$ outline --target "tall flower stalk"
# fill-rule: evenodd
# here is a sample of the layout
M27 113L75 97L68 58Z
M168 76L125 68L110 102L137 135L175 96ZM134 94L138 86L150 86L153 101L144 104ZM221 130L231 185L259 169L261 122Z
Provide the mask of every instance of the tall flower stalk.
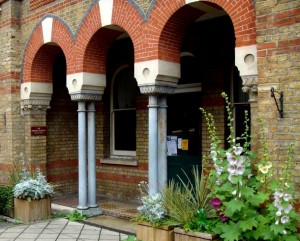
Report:
M213 231L220 235L220 237L226 241L251 240L257 240L292 241L299 240L299 236L296 231L296 227L295 223L298 218L293 208L292 201L292 193L293 187L290 173L293 166L293 155L295 147L293 143L290 146L280 180L276 180L273 176L272 166L273 168L272 157L268 148L266 135L263 128L262 122L259 119L259 124L261 129L260 150L257 152L261 155L261 160L256 160L256 155L250 149L249 119L247 111L245 114L245 130L241 137L235 137L233 124L234 122L231 105L226 94L222 93L226 105L229 134L227 140L229 144L229 148L225 149L221 146L221 142L216 133L217 133L213 116L201 108L201 110L206 120L210 136L211 146L210 156L212 160L214 168L211 172L210 179L211 195L210 193L211 202L219 219ZM243 145L239 142L243 139Z

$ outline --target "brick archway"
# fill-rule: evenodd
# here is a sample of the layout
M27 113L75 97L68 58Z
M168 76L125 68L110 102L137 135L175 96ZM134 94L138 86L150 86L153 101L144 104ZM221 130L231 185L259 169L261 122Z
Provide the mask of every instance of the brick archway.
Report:
M136 62L155 59L159 59L179 63L179 51L183 32L186 26L204 13L188 5L190 3L195 3L205 2L211 5L213 2L217 6L225 10L230 17L233 24L236 41L236 47L254 45L256 43L255 11L252 1L237 0L235 1L211 0L204 1L190 0L182 0L175 5L172 0L158 0L155 4L144 30L143 48L139 48L136 45L138 51L136 54ZM149 56L146 60L144 56ZM156 9L160 9L160 11L155 11ZM150 50L152 54L148 54Z
M56 49L56 48L61 49L66 57L67 67L69 70L72 57L73 36L71 32L67 25L60 19L56 17L52 16L46 16L37 24L35 28L32 32L28 41L26 45L23 59L22 70L22 77L21 81L24 83L29 82L42 82L51 83L51 77L52 69L49 73L49 65L55 56L55 51L49 51L45 48Z

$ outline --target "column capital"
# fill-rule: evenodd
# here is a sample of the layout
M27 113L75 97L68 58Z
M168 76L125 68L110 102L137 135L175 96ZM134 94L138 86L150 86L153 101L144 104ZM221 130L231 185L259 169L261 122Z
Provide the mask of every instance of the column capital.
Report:
M174 94L175 92L176 86L171 86L156 84L150 84L146 85L140 85L139 87L142 94L151 95L157 95L170 94Z
M38 115L46 115L48 109L50 109L49 100L48 100L29 99L25 100L21 100L21 111L23 115L33 115L31 114Z
M243 86L242 88L243 92L248 93L249 95L249 102L257 102L257 94L258 90L257 85L258 79L258 75L249 75L245 76L241 76L241 77L243 81Z
M102 94L84 93L76 93L69 95L71 96L71 100L76 101L100 101L102 98Z

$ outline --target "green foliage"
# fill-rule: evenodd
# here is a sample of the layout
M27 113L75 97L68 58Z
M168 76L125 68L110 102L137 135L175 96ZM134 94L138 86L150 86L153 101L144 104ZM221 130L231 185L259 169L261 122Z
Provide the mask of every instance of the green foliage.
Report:
M47 182L45 177L39 169L37 168L35 173L30 173L27 169L25 160L22 153L21 152L22 162L22 179L15 185L13 190L14 196L14 197L22 199L35 200L41 199L46 197L47 196L52 196L54 193L54 186L51 184Z
M0 214L4 214L8 211L13 207L13 187L11 186L0 186Z
M191 180L186 174L188 181L187 183L180 179L180 184L176 183L172 180L170 182L168 187L164 189L162 193L163 199L164 204L167 210L169 217L169 224L182 227L186 231L200 231L209 230L211 223L209 219L212 218L211 213L212 209L208 195L209 191L207 188L207 183L203 176L204 175L200 176L198 169L193 168L193 176Z
M87 216L87 214L86 213L82 211L75 210L72 212L67 214L66 217L68 219L71 221L82 221L86 220Z
M167 218L167 211L164 205L163 201L162 196L160 193L156 193L152 195L148 195L148 190L149 188L147 183L145 182L140 182L139 185L139 189L141 196L140 200L141 198L142 205L137 208L138 212L138 216L135 219L135 221L140 222L146 222L150 224L155 227L162 226L165 222Z
M259 119L260 133L260 138L256 138L259 142L260 149L258 151L259 160L250 149L251 144L250 141L247 111L245 114L245 133L240 137L233 137L233 117L231 111L231 106L225 93L221 94L225 99L228 116L228 125L230 133L227 139L230 146L225 150L221 145L217 133L212 115L201 109L207 122L211 143L211 151L210 155L214 167L209 178L209 184L211 188L210 198L215 210L215 213L219 218L216 225L211 229L226 241L251 240L269 240L273 241L290 240L299 240L299 234L297 234L296 223L300 221L293 207L293 195L294 186L292 182L292 171L294 167L294 159L295 144L291 143L288 149L281 176L278 180L274 178L272 168L274 159L268 148L268 139L263 127L263 123ZM242 139L244 142L243 147L237 142Z
M131 235L130 235L126 238L122 240L125 241L140 241L142 240L137 240L135 236Z

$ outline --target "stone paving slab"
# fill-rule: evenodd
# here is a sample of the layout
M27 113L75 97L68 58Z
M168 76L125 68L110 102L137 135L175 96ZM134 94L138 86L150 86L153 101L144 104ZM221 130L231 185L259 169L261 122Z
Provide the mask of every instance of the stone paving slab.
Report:
M99 227L89 225L89 224L77 222L73 222L63 218L48 220L27 224L10 225L6 226L0 226L0 240L3 241L121 241L125 239L129 235L116 231L114 231Z

